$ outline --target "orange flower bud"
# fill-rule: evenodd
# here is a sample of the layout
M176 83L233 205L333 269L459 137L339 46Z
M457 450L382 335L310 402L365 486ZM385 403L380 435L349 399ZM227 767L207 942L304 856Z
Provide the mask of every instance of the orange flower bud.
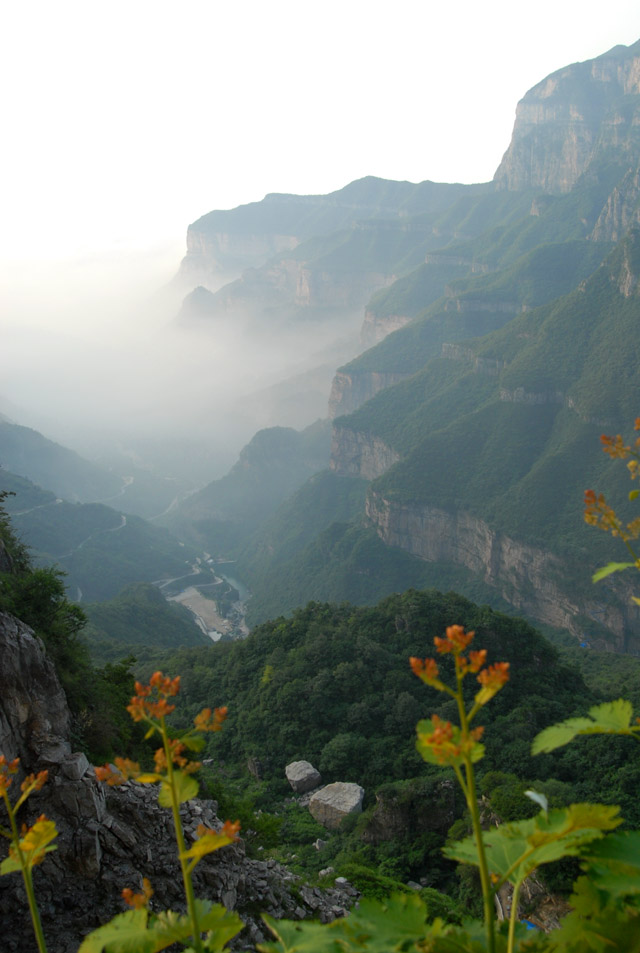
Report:
M437 652L441 654L453 653L455 655L459 655L470 644L475 634L474 630L466 634L463 626L457 625L447 627L445 638L434 637L434 642Z
M143 889L142 893L135 893L129 888L124 888L121 893L125 903L134 909L140 909L148 906L150 900L154 892L148 879L143 877Z
M225 706L212 710L208 708L203 709L199 714L195 716L194 721L195 728L200 731L220 731L227 716L228 708Z

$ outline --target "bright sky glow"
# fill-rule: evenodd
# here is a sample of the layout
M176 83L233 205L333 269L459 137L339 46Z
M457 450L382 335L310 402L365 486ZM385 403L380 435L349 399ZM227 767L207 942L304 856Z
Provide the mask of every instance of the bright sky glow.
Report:
M141 249L170 242L179 250L188 224L207 211L260 199L267 191L328 192L366 174L398 179L472 182L490 179L509 141L516 104L528 88L559 67L600 54L618 43L629 45L640 37L640 8L635 0L548 0L526 5L509 0L462 0L447 4L430 0L274 0L270 2L202 0L23 0L3 5L0 38L0 75L3 91L0 255L6 260L94 255L109 250Z

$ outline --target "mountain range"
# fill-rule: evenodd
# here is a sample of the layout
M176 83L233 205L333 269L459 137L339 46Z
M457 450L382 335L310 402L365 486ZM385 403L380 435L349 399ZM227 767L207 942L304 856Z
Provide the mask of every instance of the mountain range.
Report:
M512 139L492 182L473 186L398 183L366 178L326 197L268 196L262 203L204 217L191 226L182 275L216 276L241 260L244 275L212 294L197 320L215 322L238 301L277 327L351 305L360 307L362 353L336 370L328 404L333 426L330 470L314 477L261 526L252 540L224 540L254 590L251 612L255 621L313 598L348 598L367 601L406 585L449 582L464 592L519 611L592 643L637 652L637 612L624 577L592 587L592 570L617 553L615 544L582 525L582 491L589 486L624 493L623 478L598 450L599 432L630 429L640 404L638 383L640 240L640 42L557 71L529 91L519 103Z
M255 434L228 475L187 496L186 487L153 489L153 513L145 484L84 468L79 489L50 445L35 451L33 433L4 421L0 428L0 457L4 466L54 492L46 501L29 489L26 519L63 515L56 497L86 504L118 499L121 508L169 528L177 540L237 563L236 570L253 591L248 613L254 623L318 598L370 602L411 586L448 588L568 632L588 644L639 653L638 612L624 575L591 585L594 568L621 555L614 542L582 524L582 491L591 485L621 500L629 493L624 472L598 451L599 433L629 431L640 407L640 42L559 70L528 91L518 105L512 139L492 181L475 185L393 182L368 176L326 196L269 195L261 202L204 215L188 229L187 253L174 282L186 295L175 324L212 332L232 323L251 330L255 347L294 349L299 373L256 395L253 408L268 408L268 420L294 413L296 427L270 427ZM38 550L58 558L68 550L49 541L62 527L30 527ZM103 533L134 520L103 507L91 515L106 520ZM73 521L65 513L62 522L67 536Z

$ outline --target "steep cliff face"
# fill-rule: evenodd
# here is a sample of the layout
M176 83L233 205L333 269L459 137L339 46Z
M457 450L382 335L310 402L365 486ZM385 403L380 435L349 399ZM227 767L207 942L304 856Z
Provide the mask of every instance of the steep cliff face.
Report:
M438 211L448 206L461 195L480 191L487 186L468 186L427 182L417 185L407 182L393 182L368 176L327 195L268 194L262 201L250 203L231 210L216 210L206 214L189 226L187 234L187 251L176 280L186 291L200 283L211 290L219 288L224 281L232 280L248 268L260 268L271 259L284 255L312 236L328 235L374 218L390 219L403 214L408 207L415 214Z
M259 268L246 269L241 277L213 293L198 289L186 298L180 313L180 319L185 322L195 319L204 321L230 319L237 321L238 317L263 318L280 321L303 317L311 312L342 311L353 313L361 310L373 292L387 284L389 280L384 274L372 271L350 271L342 273L327 269L314 267L305 261L284 257Z
M567 193L594 161L605 158L607 150L614 147L620 152L638 140L637 104L623 98L637 96L640 91L640 42L628 47L618 46L593 60L572 65L557 71L531 89L518 105L512 141L494 177L498 188L512 190L538 188L550 193Z
M397 314L391 315L378 315L369 309L365 309L365 315L361 331L361 341L364 348L367 349L374 346L391 333L403 327L412 320L411 316Z
M570 584L564 564L557 556L494 531L483 521L466 512L453 513L430 505L408 504L388 500L378 493L369 492L365 512L380 536L388 545L402 549L430 562L448 562L463 565L499 591L501 596L517 609L542 622L567 631L578 637L584 637L579 617L588 617L605 626L611 633L611 640L599 646L617 651L640 652L640 638L631 634L638 629L638 610L630 604L626 611L623 603L613 608L594 599L581 599Z
M384 373L373 371L346 372L338 370L334 377L329 400L328 415L330 419L353 412L380 391L406 378L409 374L393 373Z
M299 239L294 235L285 235L272 233L252 234L237 234L226 232L209 232L200 228L198 223L189 226L187 233L187 252L180 269L180 280L186 284L202 284L214 291L218 288L222 279L240 274L245 268L260 266L270 258L293 249L299 244Z
M399 454L378 438L340 427L333 428L330 469L340 476L357 477L368 480L373 480L382 475L400 459Z
M72 753L68 737L69 714L64 693L40 642L22 622L0 612L0 752L10 758L21 757L21 768L27 771L47 769L50 777L41 792L29 798L22 820L31 824L42 812L55 821L59 834L56 848L35 871L34 881L48 948L56 953L75 953L85 934L124 909L120 891L126 886L139 890L144 875L153 883L155 908L182 909L180 868L176 855L170 812L158 806L157 791L151 786L130 782L118 788L104 788L83 753ZM296 877L272 861L252 861L245 856L241 841L203 859L195 872L196 894L237 910L245 920L244 950L265 939L264 927L255 916L255 909L295 919L313 915L327 921L344 912L357 896L350 887L324 891L302 885ZM25 895L18 873L0 878L0 917L2 921L2 950L11 953L32 953L37 949L28 922ZM187 842L194 839L198 824L219 828L216 802L194 799L182 805L181 814Z

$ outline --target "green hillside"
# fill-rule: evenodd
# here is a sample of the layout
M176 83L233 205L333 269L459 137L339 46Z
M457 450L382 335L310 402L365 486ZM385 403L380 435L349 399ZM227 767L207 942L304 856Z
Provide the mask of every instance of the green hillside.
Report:
M226 476L209 484L189 497L159 520L182 538L218 554L234 555L247 538L269 519L275 509L313 474L327 467L330 447L330 427L328 421L319 421L302 431L280 426L259 431L241 452L238 460Z
M203 646L211 643L193 620L192 614L184 607L176 603L168 603L156 586L146 583L134 583L127 586L114 598L106 602L88 604L84 608L88 621L82 633L93 659L103 662L112 662L132 653L138 655L146 648L178 648L182 646Z
M65 572L67 588L74 598L91 601L110 599L131 582L150 582L157 579L186 575L198 552L181 543L165 529L154 526L139 517L123 514L103 504L68 503L34 488L26 481L19 481L7 474L6 489L15 489L16 497L9 497L15 531L29 548L35 561L41 565L55 564ZM0 481L6 472L1 471Z
M122 481L118 476L84 459L74 452L46 438L35 430L0 419L0 465L10 471L54 492L58 496L74 502L90 502L113 497L121 489Z

